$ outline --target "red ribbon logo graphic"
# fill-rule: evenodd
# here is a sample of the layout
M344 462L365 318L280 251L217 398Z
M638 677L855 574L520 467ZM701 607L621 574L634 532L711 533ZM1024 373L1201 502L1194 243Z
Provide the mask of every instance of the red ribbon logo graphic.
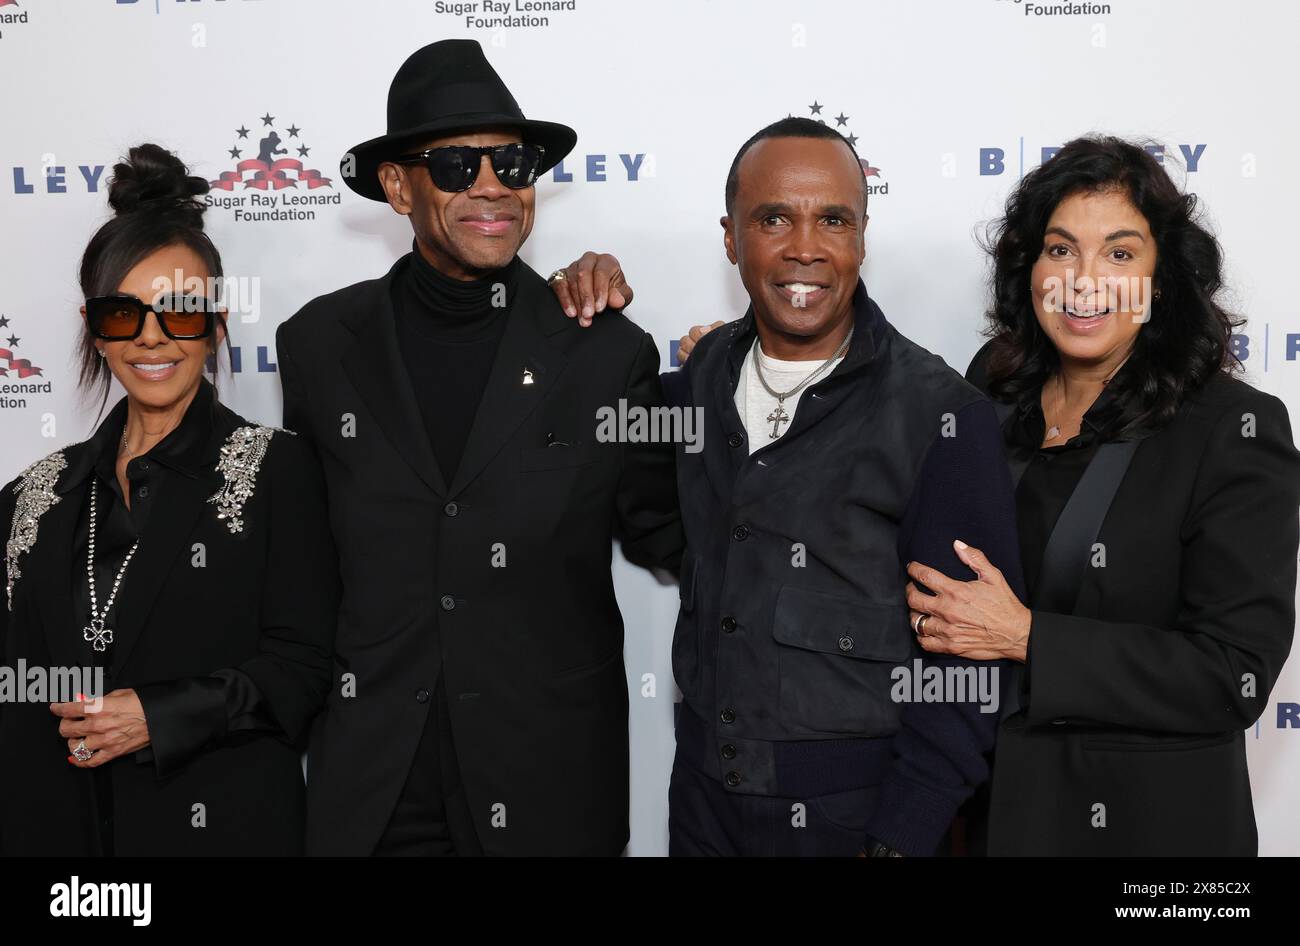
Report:
M322 176L318 170L304 168L302 162L296 159L284 158L269 164L259 159L246 159L236 164L236 170L222 172L218 179L209 183L214 188L231 191L241 182L245 189L252 187L261 190L273 189L277 191L287 187L296 187L300 183L305 183L310 190L323 186L331 186L331 180ZM290 170L295 176L289 177Z

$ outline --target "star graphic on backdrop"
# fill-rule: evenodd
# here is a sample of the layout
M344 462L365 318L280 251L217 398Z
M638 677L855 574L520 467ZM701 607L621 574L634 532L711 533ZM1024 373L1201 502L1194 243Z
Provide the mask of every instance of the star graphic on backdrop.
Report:
M245 139L248 137L249 131L245 126L241 125L236 131L240 139Z
M856 146L856 142L858 141L858 136L851 134L846 138L851 146L852 147Z
M232 158L237 159L241 158L241 153L240 149L234 148L229 149L229 153Z
M301 129L296 126L290 125L288 129L288 133L290 138L297 137Z
M269 115L269 111L266 115L262 116L262 120L265 125L269 126L274 122L274 117Z
M298 152L301 157L307 157L310 149L306 145L298 147Z
M820 113L823 106L819 105L815 100L813 104L809 106L811 113L815 115Z
M8 344L12 347L16 347L20 340L17 336L12 335L8 337Z
M9 321L8 317L0 316L0 328L9 326Z
M846 125L848 120L848 116L846 116L841 112L839 116L836 116L837 125L842 126Z

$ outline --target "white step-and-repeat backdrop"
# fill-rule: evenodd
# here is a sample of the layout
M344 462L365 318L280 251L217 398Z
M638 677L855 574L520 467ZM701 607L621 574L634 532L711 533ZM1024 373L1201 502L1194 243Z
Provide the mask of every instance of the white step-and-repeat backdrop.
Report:
M1161 143L1168 171L1203 199L1227 253L1234 307L1250 319L1239 342L1253 383L1284 398L1300 418L1300 318L1295 314L1295 225L1300 205L1291 165L1300 149L1295 103L1300 6L1286 1L1236 5L1220 0L853 0L0 0L0 480L92 429L95 416L78 400L72 355L79 325L76 263L92 231L107 217L106 184L113 163L133 144L154 140L179 153L198 174L219 182L275 134L302 177L327 179L314 187L214 189L207 224L232 276L256 279L256 310L232 327L236 371L222 382L225 399L248 418L278 424L281 410L274 347L275 327L313 296L383 273L411 244L407 223L386 207L354 196L337 177L343 150L384 130L386 89L398 65L419 46L443 38L477 38L530 117L563 121L580 132L576 151L538 185L538 220L524 257L544 274L590 248L617 253L637 293L629 314L654 334L667 369L678 337L692 324L737 317L746 303L738 278L724 258L720 227L725 173L738 146L756 129L786 114L818 117L854 139L873 183L866 283L895 325L961 370L976 349L988 271L973 234L999 213L1008 190L1053 147L1085 132L1104 131ZM677 593L619 559L616 578L627 626L626 656L632 704L632 855L665 853L667 784L673 745L670 645ZM1248 742L1263 854L1299 854L1300 666L1291 660Z

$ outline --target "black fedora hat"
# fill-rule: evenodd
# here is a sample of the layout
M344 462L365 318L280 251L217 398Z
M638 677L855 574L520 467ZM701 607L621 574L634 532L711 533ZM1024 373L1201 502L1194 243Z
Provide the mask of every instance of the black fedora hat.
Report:
M576 145L576 131L562 124L526 119L507 87L487 60L477 40L457 39L436 42L417 50L400 67L390 87L387 106L387 133L354 146L340 163L343 179L354 192L372 200L387 201L377 175L378 166L421 140L448 133L498 126L518 129L524 142L542 145L546 153L539 174L557 165Z

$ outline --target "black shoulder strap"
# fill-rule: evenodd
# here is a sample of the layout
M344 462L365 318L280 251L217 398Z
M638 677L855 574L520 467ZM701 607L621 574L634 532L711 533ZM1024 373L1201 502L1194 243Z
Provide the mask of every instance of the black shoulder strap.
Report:
M1061 513L1048 540L1039 572L1039 581L1030 605L1035 609L1059 613L1070 613L1074 608L1097 535L1140 441L1140 439L1101 444L1088 465ZM1003 718L1020 710L1023 667L1017 663L1012 668L1002 710ZM1018 485L1033 453L1025 451L1023 456L1008 456L1013 491ZM994 402L995 410L1003 430L1016 407L1014 403Z
M1104 519L1140 442L1135 439L1101 444L1085 470L1058 519L1048 540L1039 572L1040 577L1031 604L1034 609L1067 614L1073 611L1093 547Z
M1030 605L1033 609L1057 613L1071 613L1077 600L1097 536L1140 441L1136 440L1101 444L1088 465L1057 520L1044 551L1038 582ZM1002 719L1021 710L1024 667L1014 663L1003 698ZM1019 471L1013 470L1013 476L1017 481L1024 468L1023 463Z

